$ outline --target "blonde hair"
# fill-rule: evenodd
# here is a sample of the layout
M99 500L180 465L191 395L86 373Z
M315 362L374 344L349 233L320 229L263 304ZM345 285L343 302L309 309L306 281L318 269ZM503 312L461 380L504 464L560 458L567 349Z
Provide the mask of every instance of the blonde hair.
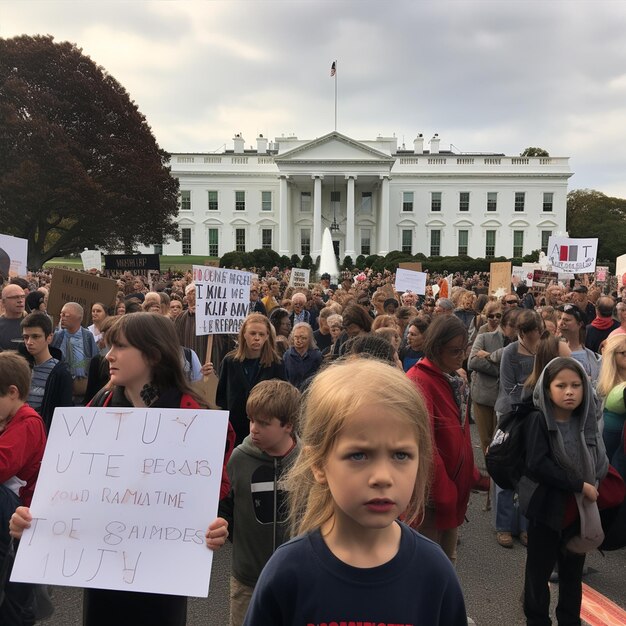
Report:
M399 326L398 321L395 315L382 314L375 317L372 323L371 330L373 332L379 329L386 328L392 328L398 330Z
M260 358L260 362L263 367L270 367L273 363L281 362L276 350L276 332L272 333L273 328L266 316L260 313L250 313L244 320L239 331L237 348L230 353L235 361L244 361L246 358L246 343L244 335L248 325L252 323L264 324L268 337L261 350Z
M339 361L327 367L316 376L305 394L300 420L302 425L302 449L287 477L287 488L289 500L289 518L292 535L302 534L320 527L333 517L334 503L329 487L316 481L313 472L314 468L325 466L328 457L347 419L356 412L372 405L383 405L405 420L414 429L419 455L419 465L413 493L405 514L405 521L410 524L421 516L427 496L427 489L431 476L432 449L431 436L428 414L422 397L410 380L398 369L388 364L372 359L357 358L349 361ZM369 385L366 381L376 380L376 386Z
M606 397L615 386L624 381L620 376L616 366L615 353L619 351L626 351L626 334L621 334L608 338L603 351L600 371L597 382L596 389L600 397Z

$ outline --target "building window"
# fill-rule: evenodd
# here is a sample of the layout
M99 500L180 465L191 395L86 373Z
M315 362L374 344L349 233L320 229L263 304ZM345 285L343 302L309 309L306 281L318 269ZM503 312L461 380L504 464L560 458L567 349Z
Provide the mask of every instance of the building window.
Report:
M301 229L300 233L301 249L301 256L310 255L311 253L311 229Z
M371 215L372 211L372 192L362 192L361 197L361 203L360 210L361 214L367 215Z
M413 231L408 229L402 229L402 242L401 251L405 253L412 254L412 247Z
M300 208L301 212L311 212L311 192L301 192L300 200L301 200L300 204Z
M431 211L437 212L441 211L442 196L442 192L431 192Z
M468 248L469 230L458 230L458 255L468 255Z
M553 208L553 193L551 192L544 192L543 195L543 211L546 212L552 212Z
M272 209L272 192L270 191L263 191L261 192L262 198L262 211L271 211Z
M496 230L486 230L486 237L485 258L491 258L495 257L496 234Z
M208 193L208 210L217 211L219 207L218 202L218 192L215 190L209 190Z
M208 231L208 250L209 256L215 257L219 257L219 232L217 228L210 228Z
M496 211L497 209L497 192L488 192L487 195L487 211Z
M541 250L545 253L543 254L547 254L548 249L548 245L549 239L552 235L552 231L541 231Z
M441 248L441 230L431 230L430 237L430 256L440 256Z
M261 233L262 237L261 248L264 249L272 249L272 229L262 229Z
M182 252L183 255L190 255L192 251L191 242L191 228L181 228Z
M371 253L371 229L361 229L361 243L360 247L361 251L361 255L369 256Z
M459 211L464 212L469 211L470 193L468 192L460 192L459 197Z
M243 211L246 209L245 196L245 191L235 191L235 211Z
M180 200L180 210L191 210L191 191L187 190L181 190L180 195L181 193Z
M235 231L235 251L240 252L245 252L246 246L246 232L244 228L236 228Z
M414 196L413 192L403 192L403 212L412 212L413 210Z
M156 244L158 245L154 245L153 252L155 254L162 255L163 253L163 245L161 244Z
M523 255L524 231L516 230L513 233L513 258L521 258Z
M523 212L525 209L525 192L515 192L515 201L514 208L515 212Z

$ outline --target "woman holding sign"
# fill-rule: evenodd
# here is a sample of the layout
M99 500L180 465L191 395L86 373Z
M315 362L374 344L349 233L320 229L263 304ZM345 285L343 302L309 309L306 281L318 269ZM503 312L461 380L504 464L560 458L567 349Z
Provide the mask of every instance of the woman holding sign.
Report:
M203 402L190 387L184 374L180 356L180 347L172 322L160 314L148 313L120 316L106 333L106 343L111 347L106 356L110 371L110 383L94 397L89 406L172 408L196 409L203 408ZM188 598L180 596L95 589L85 589L83 607L83 625L88 626L119 624L144 624L170 626L185 626ZM207 544L211 549L219 548L225 541L228 534L226 521L218 517L209 527L206 534ZM32 517L28 508L20 506L11 518L10 529L12 537L19 539L24 529L30 526ZM234 445L234 432L229 425L220 496L225 497L229 489L225 467Z
M230 421L236 433L236 446L249 434L249 426L246 410L246 404L250 391L258 382L275 378L286 380L284 365L276 353L274 335L267 317L259 313L252 313L246 317L239 331L237 348L225 356L220 368L216 402L221 408L230 411Z

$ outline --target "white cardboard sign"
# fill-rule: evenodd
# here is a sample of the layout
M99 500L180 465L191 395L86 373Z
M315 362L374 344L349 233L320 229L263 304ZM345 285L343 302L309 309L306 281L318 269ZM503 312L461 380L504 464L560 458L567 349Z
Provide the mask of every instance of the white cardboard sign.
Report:
M11 577L13 581L203 597L208 595L212 553L206 546L204 536L207 526L216 518L222 472L228 415L225 411L177 409L90 408L56 408L31 508L34 521L21 539Z
M196 286L196 335L229 334L237 334L243 322L249 311L250 299L250 287L253 275L249 272L205 266L193 265L193 279Z
M419 272L400 268L397 268L395 276L395 287L396 291L401 292L410 291L419 295L424 295L425 293L427 274L423 272Z
M548 247L547 258L554 271L560 274L565 273L581 274L582 273L594 273L596 264L598 242L598 238L577 239L565 237L550 236L548 242Z
M310 270L306 269L296 268L292 268L290 275L289 286L297 288L303 288L305 289L309 287Z
M81 259L83 264L83 268L85 271L89 271L93 269L100 271L102 270L102 253L98 250L84 250L81 254Z
M3 234L0 234L0 274L4 275L4 279L21 276L23 277L27 275L27 266L28 240Z

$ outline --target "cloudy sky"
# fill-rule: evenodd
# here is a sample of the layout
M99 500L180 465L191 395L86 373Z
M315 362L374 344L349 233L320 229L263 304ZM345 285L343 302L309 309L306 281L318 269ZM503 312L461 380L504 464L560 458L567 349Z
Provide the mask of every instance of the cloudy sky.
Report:
M573 175L569 189L591 188L626 199L626 1L618 0L432 0L193 0L0 0L0 38L25 34L52 34L57 41L70 40L123 84L148 120L161 147L170 151L221 151L238 131L251 146L259 133L272 137L291 134L310 139L334 130L334 81L329 77L332 60L338 61L338 130L358 140L395 135L409 147L418 131L428 139L437 131L444 149L518 154L527 146L541 146L554 156L569 156Z

